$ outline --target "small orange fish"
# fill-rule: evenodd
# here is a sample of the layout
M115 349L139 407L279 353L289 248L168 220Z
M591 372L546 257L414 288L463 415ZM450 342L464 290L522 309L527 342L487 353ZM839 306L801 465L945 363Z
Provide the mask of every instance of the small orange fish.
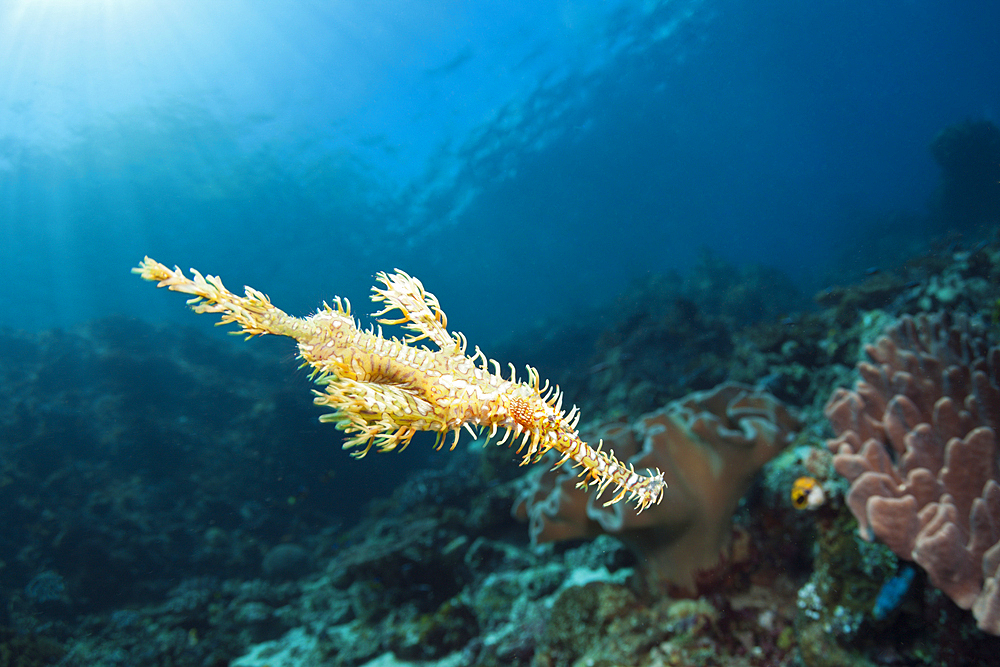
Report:
M814 510L823 505L826 499L824 490L820 484L815 478L809 477L801 477L796 479L792 487L790 496L793 506L799 510Z

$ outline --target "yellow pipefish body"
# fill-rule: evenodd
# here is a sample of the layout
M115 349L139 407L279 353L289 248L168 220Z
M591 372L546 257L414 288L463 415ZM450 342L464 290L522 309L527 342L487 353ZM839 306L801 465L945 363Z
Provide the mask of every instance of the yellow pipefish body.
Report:
M358 448L354 456L364 456L374 445L380 452L406 447L417 431L437 432L439 448L450 433L454 449L462 428L488 431L487 441L503 429L501 443L520 437L519 453L526 448L521 465L536 461L551 448L563 454L557 466L571 459L582 468L580 486L597 485L599 494L609 487L615 492L608 505L627 497L636 501L638 512L661 501L666 485L659 470L647 477L620 462L613 453L595 449L580 439L576 427L580 415L575 406L566 414L561 408L562 397L557 387L541 386L537 371L528 366L526 381L518 381L511 365L509 380L503 377L498 363L489 359L476 347L473 355L466 355L467 341L461 333L447 331L447 320L436 297L425 291L420 281L401 271L376 276L382 287L373 288L373 300L384 305L375 315L380 324L401 325L410 332L403 339L383 337L380 329L361 330L352 316L349 303L338 297L308 318L293 317L273 306L266 295L247 286L243 298L230 293L216 276L205 276L194 270L190 279L178 268L171 269L147 257L134 272L162 287L194 296L188 303L196 313L221 313L221 323L237 323L248 336L274 334L296 339L300 355L324 390L316 392L315 403L334 409L319 419L333 422L350 436L343 448ZM431 342L437 349L413 345L422 339Z

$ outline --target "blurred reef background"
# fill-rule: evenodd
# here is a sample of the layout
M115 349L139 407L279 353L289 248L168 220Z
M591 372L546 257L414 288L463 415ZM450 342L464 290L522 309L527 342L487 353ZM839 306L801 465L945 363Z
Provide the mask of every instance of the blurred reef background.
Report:
M232 3L12 0L0 14L0 269L7 280L0 307L0 665L261 667L335 666L987 665L1000 650L1000 50L998 9L978 3L745 2L741 0L500 3ZM230 338L128 272L146 254L266 291L280 308L303 315L339 294L364 314L373 274L399 266L439 297L453 327L499 362L534 366L582 410L581 434L640 466L665 469L670 487L664 502L637 517L624 502L606 509L545 463L520 469L512 451L463 439L455 451L434 451L428 435L401 452L350 459L338 430L318 422L308 375L285 340Z

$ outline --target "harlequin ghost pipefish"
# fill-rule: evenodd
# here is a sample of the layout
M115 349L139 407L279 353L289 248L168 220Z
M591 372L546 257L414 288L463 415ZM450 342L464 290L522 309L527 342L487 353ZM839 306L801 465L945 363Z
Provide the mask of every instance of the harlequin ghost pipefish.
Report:
M465 335L447 330L447 319L436 297L425 290L420 281L399 270L378 275L371 299L383 306L373 316L378 324L362 330L352 315L349 301L336 297L310 317L293 317L272 305L268 296L248 286L242 298L226 290L220 278L193 270L189 279L178 266L172 270L147 256L133 272L170 290L192 295L187 304L197 313L221 313L221 324L236 323L248 338L266 334L293 337L304 365L312 368L311 378L324 389L316 392L314 403L334 409L319 420L333 423L349 437L342 446L363 458L373 446L381 452L405 448L418 430L437 433L436 449L450 437L453 450L464 427L477 438L474 428L487 433L486 443L503 430L499 444L521 440L516 453L523 454L521 465L536 462L550 449L562 454L556 467L572 460L581 469L579 487L597 486L598 497L610 487L614 496L604 504L614 504L625 498L636 501L638 513L662 500L666 484L659 469L645 476L619 461L612 451L603 451L600 441L595 449L579 438L576 428L580 415L576 406L564 413L560 388L540 383L539 373L529 365L526 381L519 381L511 364L509 380L503 377L498 362L488 359L478 347L468 356ZM408 333L401 338L383 336L381 325L401 325ZM415 344L427 340L438 349Z

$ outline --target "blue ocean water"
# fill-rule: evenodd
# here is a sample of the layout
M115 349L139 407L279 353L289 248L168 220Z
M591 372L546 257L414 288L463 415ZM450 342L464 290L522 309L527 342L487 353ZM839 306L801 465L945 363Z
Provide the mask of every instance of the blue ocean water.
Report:
M930 331L943 363L926 359L883 384L905 387L917 377L922 397L945 385L962 417L936 406L927 421L977 422L976 448L947 445L959 464L941 479L1000 468L979 466L1000 413L1000 6L975 0L5 0L0 2L0 653L35 665L979 664L1000 650L995 538L997 487L987 485L961 530L975 533L967 550L960 534L939 570L966 574L957 596L938 581L932 562L906 565L907 549L857 536L859 514L825 440L847 422L879 429L850 386L865 345L898 315L896 342ZM561 388L516 387L469 369L444 353L396 349L398 364L373 355L351 371L329 364L315 383L287 339L223 340L181 298L155 288L130 272L145 257L220 276L234 293L245 283L270 295L275 305L297 316L312 312L335 295L351 299L363 324L376 274L399 267L439 297L451 330L503 366L504 377L542 378ZM318 419L337 407L341 425L405 446L414 430L525 432L595 471L602 492L647 490L606 510L587 505L586 493L542 464L517 468L524 445L482 448L465 431L453 451L433 451L440 433L417 433L406 453L375 453L357 461L340 449L345 436ZM794 510L788 493L804 480L819 495L808 511ZM626 463L609 464L578 444L584 439ZM464 410L443 427L430 411ZM929 466L946 454L911 457Z
M186 317L175 302L152 293L127 272L145 255L223 276L231 286L255 285L292 313L306 313L335 294L363 301L376 271L402 267L440 296L456 326L484 344L536 320L609 299L638 275L690 268L704 247L733 263L761 263L785 271L807 291L820 286L837 264L886 234L923 235L927 230L880 227L893 211L925 211L939 174L926 146L940 129L970 117L996 120L1000 110L1000 10L991 3L688 0L633 2L358 2L210 3L176 0L78 2L13 0L0 9L0 227L0 271L6 278L0 324L34 331L119 312L157 321Z

